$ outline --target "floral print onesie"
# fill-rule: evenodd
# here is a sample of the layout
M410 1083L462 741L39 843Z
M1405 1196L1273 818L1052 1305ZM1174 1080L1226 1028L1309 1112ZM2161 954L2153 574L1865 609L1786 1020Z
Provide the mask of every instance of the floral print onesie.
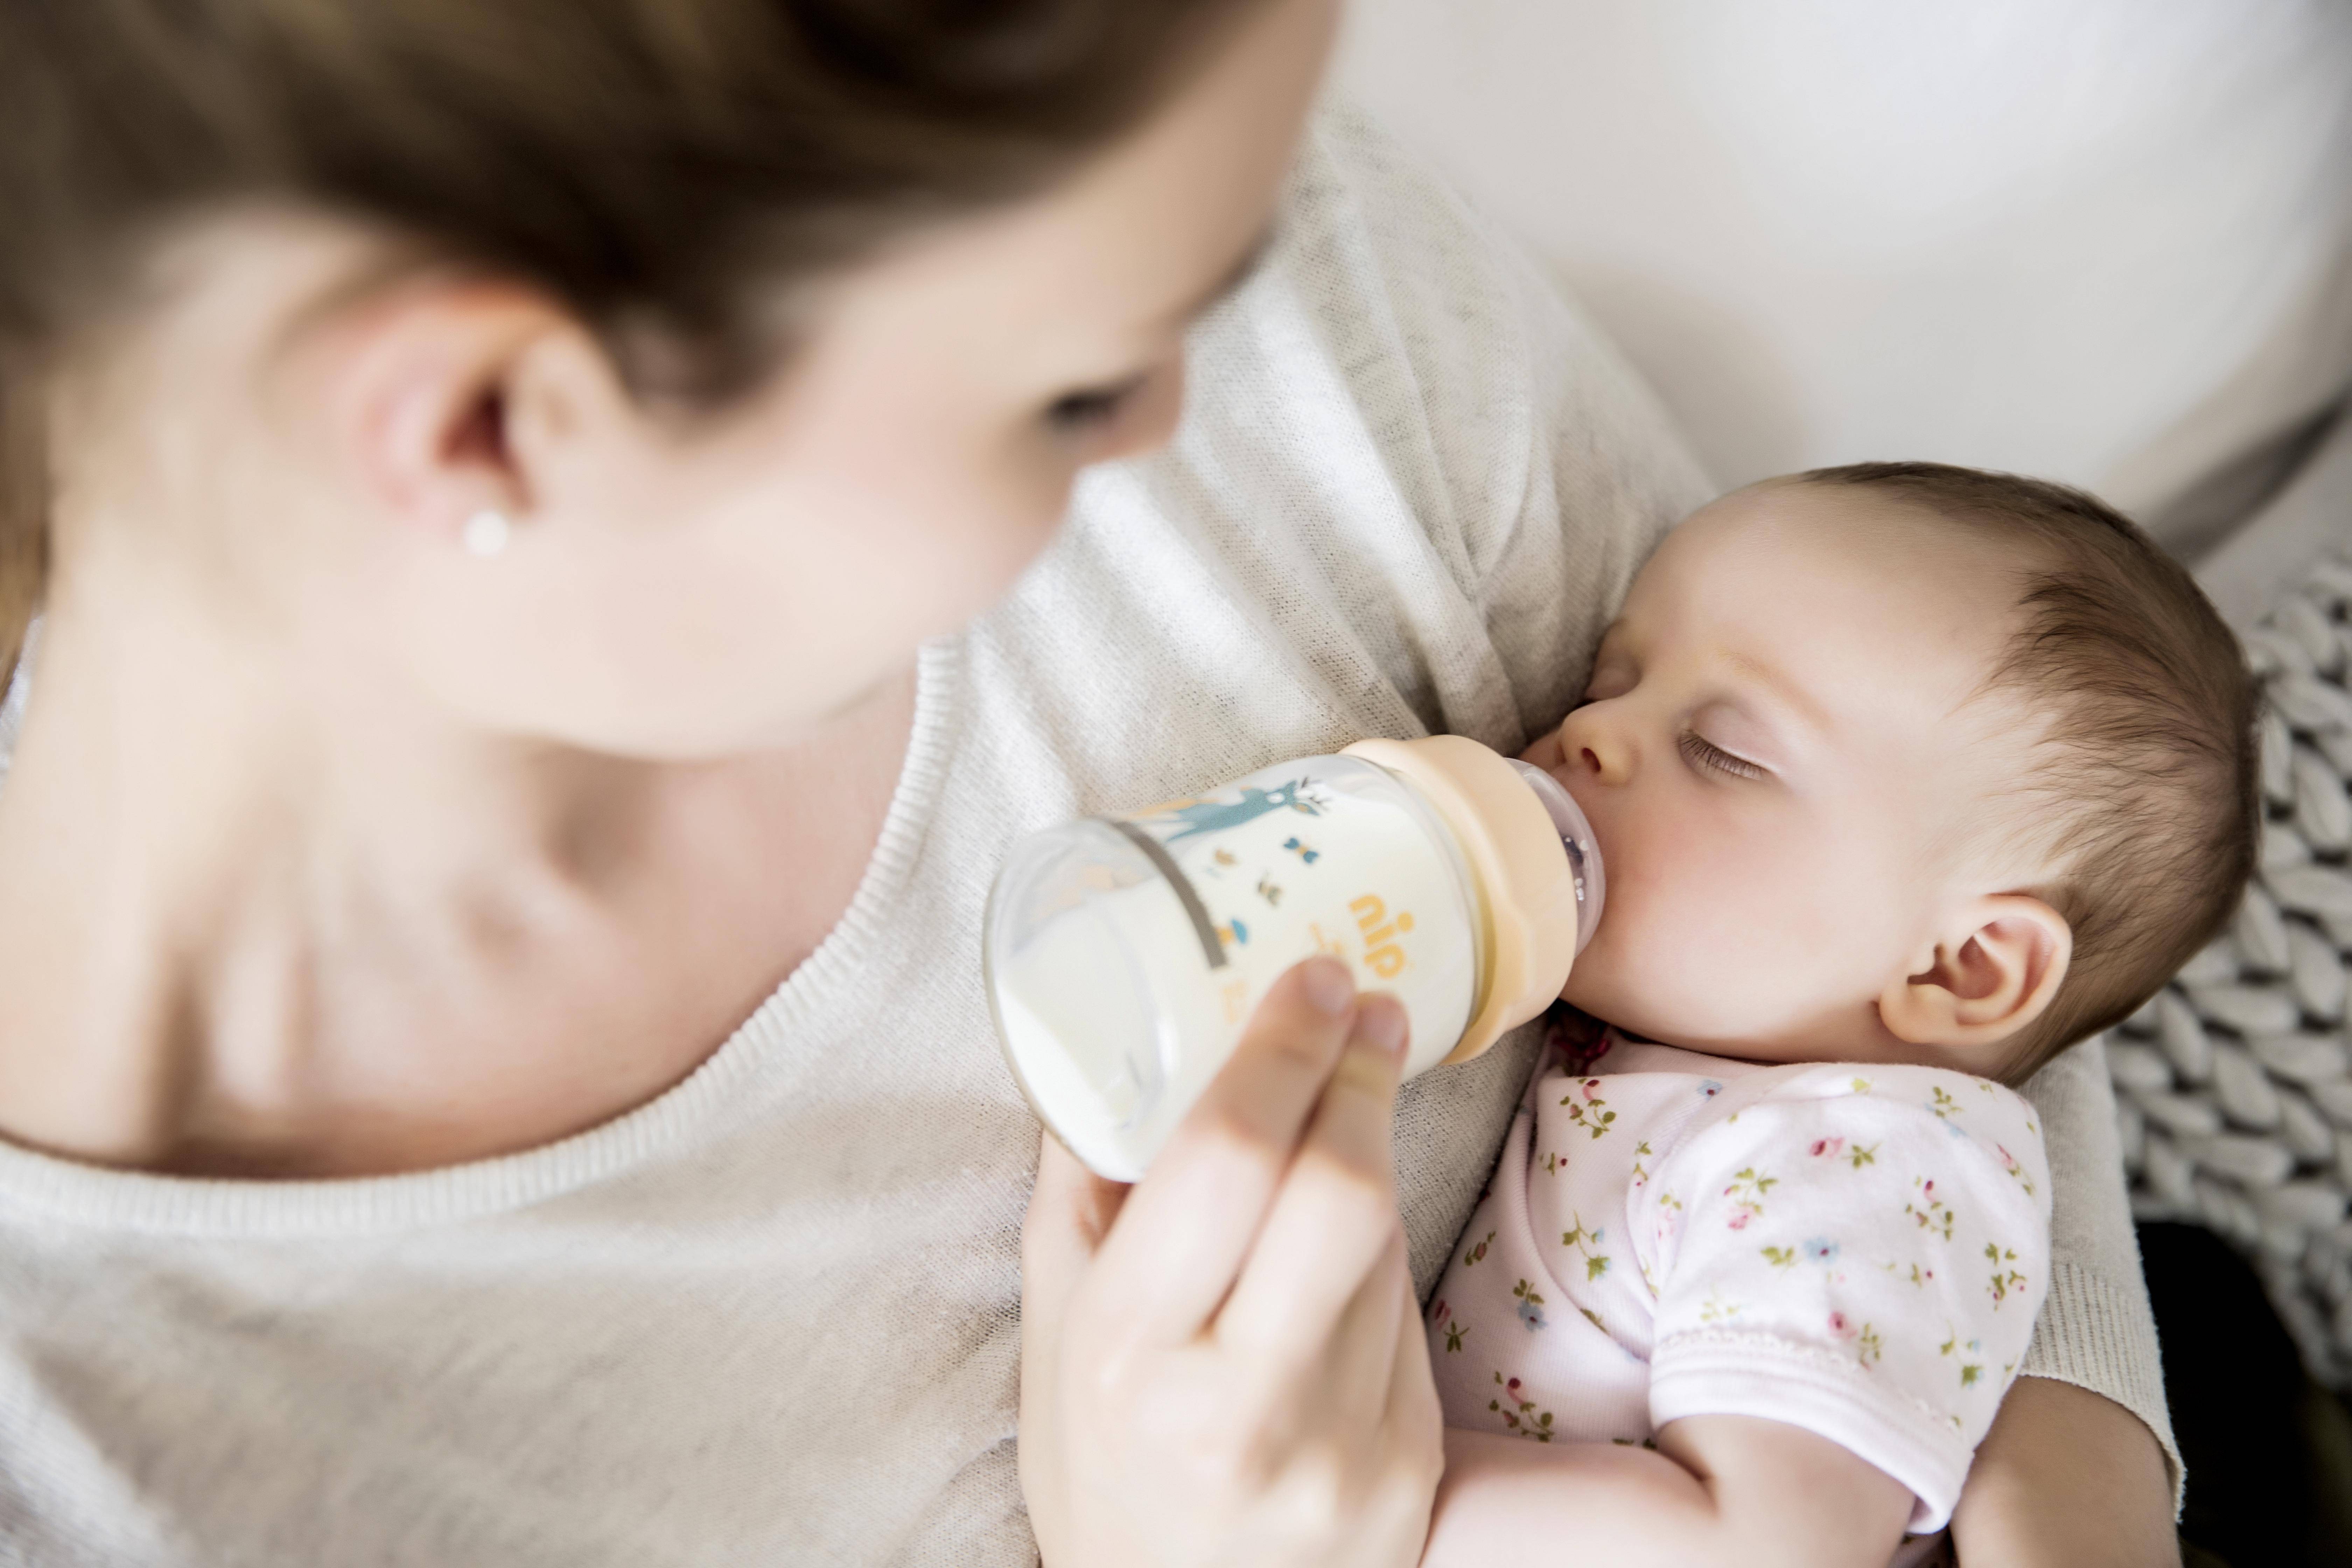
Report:
M2034 1110L2018 1095L1986 1079L1923 1066L1812 1063L1761 1067L1611 1036L1589 1072L1546 1063L1512 1127L1498 1168L1432 1300L1430 1346L1449 1426L1509 1432L1534 1440L1645 1442L1666 1422L1700 1414L1738 1414L1787 1422L1839 1443L1913 1491L1912 1532L1941 1530L2028 1342L2048 1276L2050 1185Z

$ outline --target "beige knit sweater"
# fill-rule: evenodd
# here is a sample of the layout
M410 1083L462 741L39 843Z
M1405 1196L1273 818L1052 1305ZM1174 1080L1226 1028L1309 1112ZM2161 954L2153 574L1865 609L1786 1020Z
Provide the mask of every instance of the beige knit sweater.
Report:
M1708 489L1658 410L1591 329L1358 121L1329 114L1311 135L1271 266L1199 331L1189 418L1171 452L1088 477L1066 532L1000 610L924 656L914 740L875 860L836 931L699 1071L653 1103L589 1133L520 1156L394 1179L291 1184L192 1181L101 1172L0 1147L0 1560L48 1564L727 1564L766 1563L1021 1564L1032 1558L1013 1463L1020 1225L1038 1132L1001 1063L981 991L975 928L989 878L1012 836L1076 813L1148 802L1366 735L1455 731L1512 752L1567 709L1605 619L1651 542ZM2059 1264L2028 1371L2087 1384L2165 1429L2153 1338L2123 1202L2104 1071L2086 1052L2037 1084L2056 1172ZM1525 1037L1412 1085L1396 1131L1415 1275L1426 1289L1489 1170L1530 1057Z

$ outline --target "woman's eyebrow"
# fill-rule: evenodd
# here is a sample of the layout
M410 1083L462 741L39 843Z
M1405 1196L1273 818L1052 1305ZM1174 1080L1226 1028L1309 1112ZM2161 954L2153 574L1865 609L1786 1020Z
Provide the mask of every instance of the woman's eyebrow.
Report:
M1277 235L1277 223L1270 220L1228 269L1171 315L1171 319L1180 322L1191 321L1240 288L1257 271L1273 247Z

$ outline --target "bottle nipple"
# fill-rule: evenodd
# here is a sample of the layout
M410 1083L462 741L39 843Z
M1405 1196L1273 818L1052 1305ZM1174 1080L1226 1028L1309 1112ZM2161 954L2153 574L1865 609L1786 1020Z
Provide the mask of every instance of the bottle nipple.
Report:
M1606 892L1605 869L1598 842L1588 818L1568 790L1549 773L1519 759L1509 761L1541 803L1559 835L1574 879L1578 917L1576 952L1580 954L1590 943L1604 910Z

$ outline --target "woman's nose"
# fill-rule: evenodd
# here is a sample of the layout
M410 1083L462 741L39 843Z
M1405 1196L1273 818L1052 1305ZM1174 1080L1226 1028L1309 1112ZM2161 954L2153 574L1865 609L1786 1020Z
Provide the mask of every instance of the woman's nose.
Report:
M1622 784L1629 778L1637 760L1635 751L1610 702L1592 702L1570 713L1559 733L1563 765L1603 784Z

